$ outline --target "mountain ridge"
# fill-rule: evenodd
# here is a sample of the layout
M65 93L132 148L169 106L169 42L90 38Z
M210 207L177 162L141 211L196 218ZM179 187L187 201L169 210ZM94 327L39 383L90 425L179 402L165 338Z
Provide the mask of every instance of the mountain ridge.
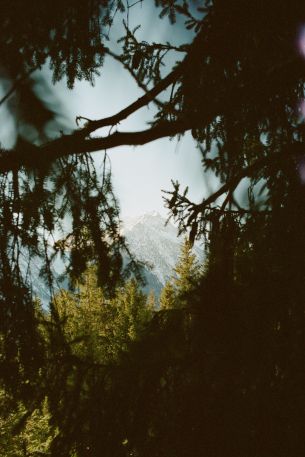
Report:
M153 288L157 296L166 282L173 274L173 270L178 260L183 240L183 236L178 237L178 229L170 222L169 222L157 212L153 211L133 218L127 218L123 223L123 228L122 232L125 237L131 252L139 261L152 265L152 269L144 268L143 272L147 282L145 289L146 292ZM194 244L193 251L200 262L203 260L203 249L198 242Z
M148 293L153 290L157 298L167 280L174 274L174 268L177 263L181 249L181 245L183 241L183 236L178 237L178 229L170 222L166 223L166 218L162 216L157 212L153 211L141 215L137 217L127 218L123 221L122 228L122 233L125 237L131 253L134 257L144 265L141 269L143 278L146 284L143 288L144 293ZM32 282L32 291L35 296L39 297L44 305L48 305L51 299L50 291L41 276L40 271L42 264L42 260L38 258L32 260L30 264L30 269L25 256L21 263L21 268L25 277L29 276L27 272L29 272ZM64 266L59 258L53 268L56 280L61 275ZM204 259L203 250L199 243L195 243L193 250L200 262ZM60 284L54 287L56 291L60 286ZM66 287L63 283L61 287Z

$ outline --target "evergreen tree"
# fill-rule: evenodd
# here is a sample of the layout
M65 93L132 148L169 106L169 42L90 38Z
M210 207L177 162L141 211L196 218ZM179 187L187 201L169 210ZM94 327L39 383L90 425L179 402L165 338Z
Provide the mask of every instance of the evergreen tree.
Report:
M174 308L177 304L177 298L175 289L171 280L167 280L165 284L161 291L160 298L160 309L170 309Z
M147 308L152 311L152 312L156 310L156 306L157 306L156 300L155 293L153 289L152 288L148 294L147 299Z
M193 32L193 40L178 47L169 43L152 43L138 38L137 29L131 31L129 17L139 1L125 6L121 0L90 1L76 7L70 0L50 3L1 1L1 69L11 85L3 99L15 124L16 142L9 150L0 150L0 284L1 376L17 402L29 411L48 394L49 412L59 429L50 450L53 456L118 455L186 456L190 455L284 457L304 454L304 326L305 243L304 140L304 29L305 17L303 1L275 2L233 0L203 1L197 15L190 1L156 0L161 18L167 16L175 28L185 20L185 28ZM109 300L122 276L122 249L127 249L120 231L118 206L112 190L110 171L106 166L99 177L89 153L124 145L142 145L160 138L184 134L190 131L201 152L204 169L215 174L220 188L195 204L176 182L166 201L171 216L178 222L180 232L190 232L190 240L204 236L210 256L205 277L201 280L194 303L202 306L182 307L173 313L156 313L142 339L137 339L143 328L132 320L143 315L136 302L142 300L131 283L119 291L113 319L103 315L107 337L112 343L110 355L92 318L87 329L80 321L86 314L80 305L80 311L69 310L62 320L54 305L45 336L41 331L31 292L30 265L37 255L43 261L42 275L53 292L52 258L69 250L67 270L76 283L90 262L96 262L104 296ZM65 77L71 88L76 78L91 80L94 73L100 70L106 55L118 61L134 78L145 94L112 116L95 120L77 119L85 124L67 134L35 90L35 71L50 61L54 81ZM99 129L116 126L150 103L157 105L147 129L139 132L114 131L97 137L91 134ZM109 27L120 12L125 15L123 38L112 47ZM67 215L72 225L51 247L49 240L64 229ZM174 64L163 77L161 71L168 55ZM246 179L246 198L241 198L237 190ZM116 340L124 350L118 363ZM29 261L25 274L21 267L23 257ZM63 303L75 300L74 294L63 297ZM83 338L92 338L87 350ZM116 360L110 365L95 360ZM75 328L78 340L72 341Z
M173 278L173 284L176 289L179 296L181 297L190 293L198 286L200 275L200 266L196 258L195 254L192 250L192 245L190 241L186 238L181 246L181 250L179 258L177 264L174 269L175 274Z
M77 292L73 293L63 290L59 292L55 298L55 307L63 326L69 344L73 344L73 352L84 358L90 358L95 361L105 362L117 360L120 354L127 350L129 343L137 339L151 318L152 309L147 305L147 298L141 290L135 279L127 281L124 285L118 288L113 298L107 299L97 281L96 268L89 267L78 284Z
M58 317L62 323L63 331L69 345L73 344L72 349L73 353L83 358L90 358L95 361L101 361L105 359L107 350L106 346L103 342L104 334L107 323L112 317L111 311L108 310L107 302L101 288L97 285L96 268L89 267L83 275L80 282L77 284L75 292L70 292L62 289L55 297L54 306Z
M56 435L56 430L49 424L50 416L46 397L43 401L40 406L29 413L21 402L15 405L13 399L10 399L8 393L1 389L0 394L0 405L1 409L0 418L0 448L2 457L46 456L50 456L50 449L51 443Z
M88 430L94 422L100 420L105 411L103 407L84 420L80 429L73 423L76 413L82 415L89 402L101 402L95 396L97 387L91 378L91 369L106 371L107 377L99 375L97 380L100 389L105 390L104 394L112 396L108 386L115 382L116 370L128 352L130 346L141 339L152 317L153 295L148 299L141 290L136 280L132 280L117 289L115 295L110 299L105 297L103 290L98 284L96 268L92 266L85 271L74 292L62 290L56 294L50 313L43 312L37 301L36 306L40 322L40 330L49 347L49 372L46 381L52 380L56 387L54 392L48 387L48 398L44 398L34 409L29 409L22 403L4 401L8 396L4 390L1 400L3 414L0 419L2 451L3 457L30 455L49 455L60 452L65 445L69 456L83 455L80 450L73 453L76 448L83 450L85 434L90 435L88 439L93 439ZM111 418L113 406L109 404L106 409L107 417ZM70 409L71 423L66 423L67 413ZM53 357L59 357L60 363L54 365ZM65 391L64 398L58 397L59 391ZM122 410L115 413L122 416Z
M202 274L202 270L192 250L192 244L186 237L181 246L181 251L171 279L167 281L161 292L160 299L160 305L161 309L183 308L183 307L187 306L192 294L198 287L200 278Z
M51 449L56 456L63 448L68 455L74 450L77 456L82 456L86 449L91 449L94 455L98 455L102 450L108 452L121 452L123 436L126 432L123 420L127 401L122 396L127 386L122 387L121 382L125 382L122 376L121 362L127 357L130 347L141 339L151 319L152 311L147 305L147 299L134 279L117 288L114 296L110 299L105 297L97 282L96 272L95 268L89 268L83 279L78 285L78 290L74 293L63 291L57 296L54 305L58 320L58 324L50 334L51 339L55 339L57 330L60 343L58 350L66 355L62 358L63 368L61 373L56 373L58 388L65 391L64 397L58 397L58 391L50 392L53 419L61 432L52 442ZM83 418L81 423L75 420L76 414Z
M119 347L127 349L127 345L128 341L134 341L139 338L151 318L152 310L150 306L148 306L146 295L141 290L135 279L132 279L125 284L124 287L120 288L117 293L114 301L114 305L117 310L117 320L115 333Z

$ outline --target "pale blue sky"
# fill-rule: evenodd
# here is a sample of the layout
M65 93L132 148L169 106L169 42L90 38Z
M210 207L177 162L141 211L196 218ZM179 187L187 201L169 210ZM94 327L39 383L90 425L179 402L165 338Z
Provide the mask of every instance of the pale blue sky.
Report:
M120 203L122 217L138 215L148 211L156 210L162 214L167 214L163 204L161 189L171 190L171 179L178 180L182 186L189 185L191 197L199 201L204 194L205 188L201 163L200 154L196 148L190 134L186 134L181 141L165 139L155 141L144 146L134 147L121 147L108 151L112 166L114 188ZM90 118L100 118L114 114L143 94L129 74L118 63L107 57L101 77L96 80L95 88L85 82L77 83L72 91L67 91L63 83L57 84L54 88L62 100L63 98L70 115L74 118L78 115ZM136 5L130 15L130 28L140 23L141 27L138 33L138 39L144 39L149 42L162 42L169 41L175 44L180 44L190 39L181 27L170 25L167 19L160 20L156 18L156 11L152 2L146 2L146 6ZM154 109L152 103L148 109L144 108L119 125L118 129L122 131L139 130L147 127L146 121L151 120ZM94 154L98 163L104 154L98 152Z
M189 186L191 198L199 202L206 193L206 186L199 152L196 148L190 134L186 134L180 141L166 139L158 140L144 146L132 147L121 147L108 151L112 166L114 190L119 200L122 217L139 215L154 210L167 215L162 199L161 189L171 190L171 179L180 181L182 187ZM77 82L73 90L68 90L64 80L52 87L72 122L79 115L93 119L97 119L114 114L143 94L129 74L116 62L107 57L100 77L96 79L95 88L86 82ZM130 28L140 23L141 27L137 36L139 40L144 39L149 42L162 42L169 41L176 45L186 42L191 39L190 33L182 27L170 25L167 19L159 20L152 1L134 6L130 15ZM152 119L153 105L151 104L148 108L144 108L119 125L118 129L122 131L140 130L147 127L146 122ZM97 164L101 163L103 152L95 152L94 156ZM112 32L112 44L119 33L115 28ZM51 84L51 77L47 69L43 69L45 73ZM10 123L6 122L7 135L10 135ZM2 110L1 117L5 116L5 110ZM164 74L171 69L166 67Z

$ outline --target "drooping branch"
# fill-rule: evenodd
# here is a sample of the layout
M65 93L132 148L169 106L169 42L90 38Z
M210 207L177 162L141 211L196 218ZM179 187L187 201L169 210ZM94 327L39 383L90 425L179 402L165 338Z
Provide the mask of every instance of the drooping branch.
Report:
M254 75L246 84L242 84L233 89L229 93L225 93L223 98L218 99L213 105L206 106L206 112L200 116L187 120L165 121L155 126L142 131L130 132L117 132L105 137L89 138L90 133L100 128L115 125L151 102L160 93L182 76L187 61L184 61L154 87L137 100L112 116L97 120L89 120L83 128L79 129L68 135L64 135L41 146L27 145L8 151L0 149L0 174L13 170L17 170L23 167L37 168L53 162L60 157L115 148L121 146L134 146L143 145L152 141L181 134L191 129L204 128L218 115L222 112L223 106L232 99L244 99L245 93L255 86L258 80L258 75ZM232 185L231 181L222 187L214 194L200 204L194 206L197 213L201 211L203 207L214 201L221 195L231 189ZM240 181L244 176L232 178L235 183ZM274 71L274 67L267 72L268 76ZM240 173L251 171L249 167ZM288 61L285 65L292 63Z
M48 164L61 157L73 154L80 154L88 152L92 152L125 145L142 145L159 138L176 135L178 133L182 133L191 127L181 122L164 123L152 128L138 132L117 132L106 137L92 138L87 137L96 130L108 126L114 126L154 100L156 100L156 96L163 91L171 84L177 81L182 73L182 64L180 64L153 88L138 99L114 115L98 120L88 120L84 127L75 131L68 135L63 135L59 138L51 141L48 143L38 147L34 145L24 144L22 146L12 150L0 150L0 173L17 170L23 167L38 168L44 164Z
M142 145L161 138L168 137L183 133L191 128L191 125L183 121L177 121L175 122L165 122L157 126L142 131L132 132L116 132L106 137L84 138L80 135L74 134L63 136L44 145L39 147L31 145L27 145L23 147L8 151L4 150L0 151L0 173L6 172L19 169L23 167L38 168L45 165L50 164L59 158L75 154L81 154L119 147L120 146L133 146Z

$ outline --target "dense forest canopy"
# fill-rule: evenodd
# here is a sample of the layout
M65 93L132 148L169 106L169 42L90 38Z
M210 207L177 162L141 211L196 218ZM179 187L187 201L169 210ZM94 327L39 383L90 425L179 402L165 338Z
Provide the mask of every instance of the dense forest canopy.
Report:
M1 407L3 411L5 455L98 456L125 456L290 457L304 454L304 346L305 230L304 148L305 10L302 0L286 2L250 0L154 1L160 20L168 21L168 27L185 27L194 38L182 45L137 40L137 30L128 26L136 7L147 1L97 0L83 1L79 5L69 0L37 2L1 0L0 63L4 94L0 104L15 120L16 143L9 149L0 149L0 237ZM111 185L111 174L106 151L122 145L139 146L163 137L179 137L189 130L202 155L203 169L214 172L220 183L217 191L195 204L177 182L164 197L170 215L189 238L182 251L175 278L169 281L162 293L160 311L155 306L153 296L147 300L138 286L139 270L121 234L119 208ZM104 57L115 59L134 78L144 95L107 118L85 119L79 116L77 129L66 134L53 109L46 105L34 89L33 74L49 65L55 82L65 78L70 89L78 79L92 81L103 71ZM31 288L31 261L41 258L41 273L53 296L48 310L42 307ZM143 131L125 131L123 122L140 109L153 103L155 107L149 123ZM66 274L73 289L57 291L52 266L57 255L66 258ZM207 253L204 267L195 264L189 249L196 238L204 239ZM96 171L92 153L105 154L103 172ZM123 35L117 44L112 38L112 29L117 21L122 25ZM247 185L247 198L241 199L238 190L240 182ZM33 438L38 446L28 446Z

